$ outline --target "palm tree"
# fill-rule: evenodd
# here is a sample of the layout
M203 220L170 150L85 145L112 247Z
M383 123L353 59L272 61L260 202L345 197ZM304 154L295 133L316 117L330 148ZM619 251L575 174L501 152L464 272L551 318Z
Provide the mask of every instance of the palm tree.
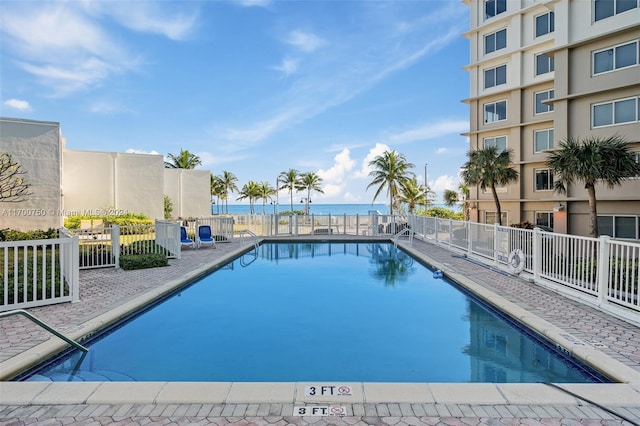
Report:
M459 194L455 191L447 189L445 189L443 196L443 200L445 205L449 207L453 207L459 200Z
M408 210L409 214L413 214L416 206L422 204L428 204L425 195L426 191L423 185L418 184L416 176L411 178L404 181L401 185L401 191L399 197L399 201L408 205Z
M458 188L462 197L464 216L465 221L469 221L469 205L470 191L468 185L463 182L459 183Z
M239 200L248 199L250 206L250 215L255 213L254 209L254 205L255 201L260 195L259 184L253 181L250 181L245 184L239 192L239 197L236 199Z
M217 212L219 215L220 199L224 192L224 185L220 176L214 176L211 172L210 183L210 189L212 197L216 197L217 200L216 205Z
M222 175L220 177L222 183L222 187L223 191L221 196L225 201L225 206L227 215L228 213L228 198L229 192L235 192L239 190L236 184L238 181L237 177L231 172L227 171L223 171Z
M469 160L463 165L462 177L466 185L480 185L481 190L491 189L497 212L498 223L502 226L502 216L501 208L496 189L497 186L503 186L516 181L518 178L518 172L510 166L512 153L511 149L501 151L495 146L489 146L482 149L472 150L467 153Z
M298 186L298 180L299 172L295 169L291 168L287 171L281 172L278 178L277 182L282 185L277 189L288 189L290 194L291 204L291 212L293 212L293 192Z
M265 210L266 202L270 200L272 196L276 195L276 190L267 182L262 181L258 186L258 190L259 198L263 200L262 209L262 213L264 216Z
M180 149L180 152L177 156L173 154L169 153L167 155L170 161L164 161L165 168L193 169L197 166L202 164L200 158L194 154L191 153L187 150Z
M369 165L375 169L368 174L374 178L367 187L367 191L371 186L379 185L374 196L373 203L386 186L389 195L390 207L390 214L393 215L394 199L398 196L400 187L405 181L409 179L409 174L408 169L413 168L413 164L408 162L403 154L399 154L394 150L390 151L386 151L369 162Z
M307 193L305 214L309 215L310 194L312 190L320 193L325 194L320 185L322 183L323 179L313 172L307 172L300 175L298 181L297 190L306 190Z
M625 139L617 134L606 138L591 136L582 139L570 137L560 142L559 148L548 157L547 164L554 176L554 190L561 193L566 193L567 187L577 181L583 182L588 194L588 199L590 210L590 236L598 237L596 196L595 185L599 182L604 183L611 189L622 184L625 178L636 176L640 173L640 166L635 161L634 156Z

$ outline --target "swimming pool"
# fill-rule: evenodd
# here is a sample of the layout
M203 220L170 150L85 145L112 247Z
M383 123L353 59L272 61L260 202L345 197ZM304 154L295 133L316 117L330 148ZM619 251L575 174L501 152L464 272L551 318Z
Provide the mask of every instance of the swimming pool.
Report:
M444 279L435 278L432 271L389 242L268 243L233 261L117 327L87 343L90 349L87 355L73 352L26 376L24 380L87 381L247 381L440 382L592 382L604 379L584 366L579 366Z

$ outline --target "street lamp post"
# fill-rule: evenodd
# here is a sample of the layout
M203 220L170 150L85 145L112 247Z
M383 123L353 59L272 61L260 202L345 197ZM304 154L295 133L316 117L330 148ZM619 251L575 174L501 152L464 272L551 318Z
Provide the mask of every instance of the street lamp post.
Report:
M310 198L302 198L301 201L301 203L305 203L305 215L307 215L308 216L310 212L310 208L309 204L312 202Z
M427 170L428 163L425 163L425 170L424 183L424 187L425 195L424 193L425 199L425 211L428 205L428 168Z

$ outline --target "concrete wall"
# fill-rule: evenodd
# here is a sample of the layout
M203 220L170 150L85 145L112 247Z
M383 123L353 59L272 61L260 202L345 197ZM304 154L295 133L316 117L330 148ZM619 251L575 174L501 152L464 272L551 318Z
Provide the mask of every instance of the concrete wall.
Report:
M173 204L173 209L172 216L176 218L201 217L206 217L211 215L210 183L210 171L206 170L164 169L164 194L170 197Z
M65 150L63 156L63 171L64 207L69 214L81 213L101 215L105 209L113 209L115 213L143 213L153 219L163 219L163 206L164 166L163 157L159 155L135 154L74 150Z
M0 152L7 152L12 155L12 159L20 164L22 170L27 174L23 176L31 185L30 192L34 193L24 201L20 202L0 202L0 227L25 231L40 229L57 228L62 224L61 177L61 163L62 141L59 123L6 118L0 118Z

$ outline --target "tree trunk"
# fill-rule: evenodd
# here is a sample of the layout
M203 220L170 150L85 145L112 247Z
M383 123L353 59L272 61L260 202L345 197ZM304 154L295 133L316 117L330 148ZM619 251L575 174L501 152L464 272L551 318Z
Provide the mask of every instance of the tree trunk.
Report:
M588 184L584 186L587 189L589 202L590 214L590 236L594 238L598 238L597 213L596 199L595 188L594 184Z
M390 215L393 216L393 194L391 190L392 189L389 189L390 201Z
M497 214L498 224L502 227L501 207L497 194L497 192L494 184L492 184L491 187L492 193L494 200L495 206L496 204Z

